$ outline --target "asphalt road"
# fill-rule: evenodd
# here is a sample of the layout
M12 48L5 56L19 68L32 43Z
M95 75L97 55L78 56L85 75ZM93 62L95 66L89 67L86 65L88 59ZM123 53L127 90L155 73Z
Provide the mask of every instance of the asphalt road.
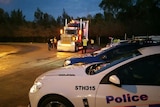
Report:
M28 98L28 94L29 90L33 83L36 77L42 74L43 73L56 68L61 67L64 60L66 58L71 56L80 55L80 53L62 52L58 52L54 49L50 51L47 50L47 44L43 43L0 43L0 107L27 107L27 106L29 102Z

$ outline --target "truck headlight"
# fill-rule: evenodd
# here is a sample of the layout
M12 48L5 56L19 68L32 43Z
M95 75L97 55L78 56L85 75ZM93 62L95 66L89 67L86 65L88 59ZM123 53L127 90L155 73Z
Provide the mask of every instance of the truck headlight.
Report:
M30 91L30 93L36 93L39 89L40 91L41 86L42 88L42 83L40 82L35 82L31 88Z
M69 60L65 60L64 65L65 66L69 65L70 63L71 65L71 61Z

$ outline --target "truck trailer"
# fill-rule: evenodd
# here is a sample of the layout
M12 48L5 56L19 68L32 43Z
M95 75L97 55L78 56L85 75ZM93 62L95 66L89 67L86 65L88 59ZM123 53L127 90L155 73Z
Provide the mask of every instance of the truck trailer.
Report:
M60 30L60 40L58 40L57 45L57 51L68 51L75 52L82 48L82 40L84 37L88 39L88 32L89 22L88 20L84 21L82 19L78 20L71 20L68 24L67 22L67 18L65 21L65 25L63 29Z

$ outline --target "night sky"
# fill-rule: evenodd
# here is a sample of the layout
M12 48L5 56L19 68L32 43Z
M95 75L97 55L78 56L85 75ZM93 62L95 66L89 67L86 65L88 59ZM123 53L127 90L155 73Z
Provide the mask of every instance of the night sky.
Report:
M23 14L24 15L26 20L31 20L31 22L34 18L34 13L37 9L38 7L42 12L46 13L45 12L51 15L55 18L62 15L64 9L66 13L70 16L73 16L74 18L78 17L87 16L88 14L95 15L95 14L101 12L102 14L102 9L100 9L99 5L101 1L102 0L0 0L0 8L1 8L5 11L9 13L13 10L15 9L15 10L19 9L22 10Z

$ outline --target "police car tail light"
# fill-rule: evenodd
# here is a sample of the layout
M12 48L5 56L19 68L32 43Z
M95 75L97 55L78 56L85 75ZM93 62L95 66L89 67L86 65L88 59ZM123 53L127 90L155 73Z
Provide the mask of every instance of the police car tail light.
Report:
M41 86L42 88L42 83L40 82L35 82L33 86L31 87L30 92L31 93L36 93L39 89L40 91Z

